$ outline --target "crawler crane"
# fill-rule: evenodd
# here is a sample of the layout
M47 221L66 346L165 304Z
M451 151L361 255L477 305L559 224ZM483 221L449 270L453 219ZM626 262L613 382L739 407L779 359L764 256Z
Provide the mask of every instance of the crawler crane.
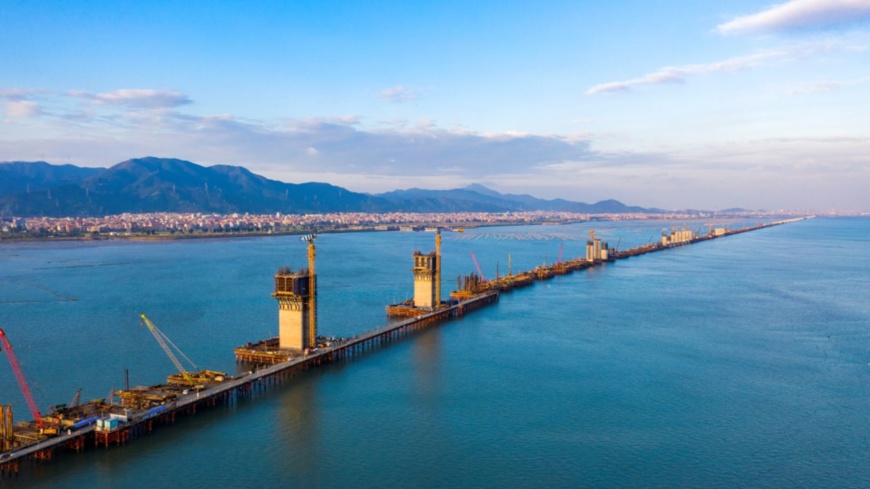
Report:
M143 314L141 314L142 324L148 328L179 372L168 377L167 381L171 384L180 384L200 389L212 382L224 382L227 378L227 373L208 370L201 370L164 334ZM193 367L194 371L187 371L172 350L172 349L182 356L184 360Z
M194 369L198 370L198 367L173 343L143 314L141 314L142 324L147 327L172 362L186 381L191 384L195 383L194 376L186 370L179 360L169 347L170 344Z
M0 341L15 375L32 416L41 432L44 428L42 417L21 369L11 344L8 340L4 331L0 328Z

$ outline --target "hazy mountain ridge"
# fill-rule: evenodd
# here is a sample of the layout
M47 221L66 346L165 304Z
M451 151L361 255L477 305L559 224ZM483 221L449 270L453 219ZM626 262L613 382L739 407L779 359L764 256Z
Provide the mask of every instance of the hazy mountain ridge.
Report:
M24 193L43 190L65 184L75 182L104 171L104 168L84 168L71 165L53 165L43 161L33 162L0 162L0 196L18 193Z
M588 213L655 212L638 207L630 207L613 200L587 204L560 199L546 200L527 195L501 194L476 183L461 189L443 190L408 189L373 195L354 192L326 183L313 182L294 184L271 180L240 166L217 165L206 167L184 160L169 158L145 157L124 161L107 169L78 167L71 165L53 165L43 162L20 162L0 163L0 214L21 216L73 216L155 212L198 212L267 214L272 213L379 212L399 211L412 212L498 212L543 210Z
M473 184L461 189L443 190L432 190L418 189L398 190L376 195L397 203L403 202L414 203L419 208L436 209L463 206L468 210L483 209L490 212L527 211L558 211L582 213L638 213L665 212L658 209L649 209L633 206L627 206L618 201L610 199L591 204L569 201L562 199L545 200L524 194L501 194L478 184Z

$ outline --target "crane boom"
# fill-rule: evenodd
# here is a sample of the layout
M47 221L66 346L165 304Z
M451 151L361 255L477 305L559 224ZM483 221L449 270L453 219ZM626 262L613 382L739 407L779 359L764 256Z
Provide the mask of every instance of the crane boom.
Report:
M73 398L67 406L70 408L74 408L78 406L79 404L82 390L83 389L79 388Z
M484 277L481 268L477 259L473 251L474 250L470 250L471 256L476 267L477 272L480 277L481 281L482 282L486 282L485 278Z
M149 330L158 342L172 362L179 371L180 373L185 374L189 372L184 367L170 348L167 342L172 343L165 336L144 314L140 314L143 324L148 327ZM190 363L196 368L192 361L188 358L173 344L171 345Z
M25 399L32 416L40 429L43 429L42 417L21 369L13 349L6 336L4 331L0 328L0 341L2 341L3 347Z

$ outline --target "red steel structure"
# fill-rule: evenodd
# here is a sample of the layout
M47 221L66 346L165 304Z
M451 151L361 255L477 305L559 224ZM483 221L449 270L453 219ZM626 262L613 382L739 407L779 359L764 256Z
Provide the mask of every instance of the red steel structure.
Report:
M12 347L4 331L0 328L0 343L1 341L6 354L32 415L40 430L43 429L42 417L36 404L32 394L21 369Z

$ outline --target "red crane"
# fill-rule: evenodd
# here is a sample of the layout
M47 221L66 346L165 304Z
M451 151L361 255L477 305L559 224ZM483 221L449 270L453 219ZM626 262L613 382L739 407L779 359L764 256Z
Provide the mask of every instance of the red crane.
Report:
M43 429L42 417L37 406L15 355L14 351L3 330L0 328L0 341L2 341L3 347L24 396L32 415L40 430Z
M477 270L477 272L480 277L481 282L486 282L486 281L483 275L481 268L475 255L473 251L474 250L470 250L471 256L473 260Z

